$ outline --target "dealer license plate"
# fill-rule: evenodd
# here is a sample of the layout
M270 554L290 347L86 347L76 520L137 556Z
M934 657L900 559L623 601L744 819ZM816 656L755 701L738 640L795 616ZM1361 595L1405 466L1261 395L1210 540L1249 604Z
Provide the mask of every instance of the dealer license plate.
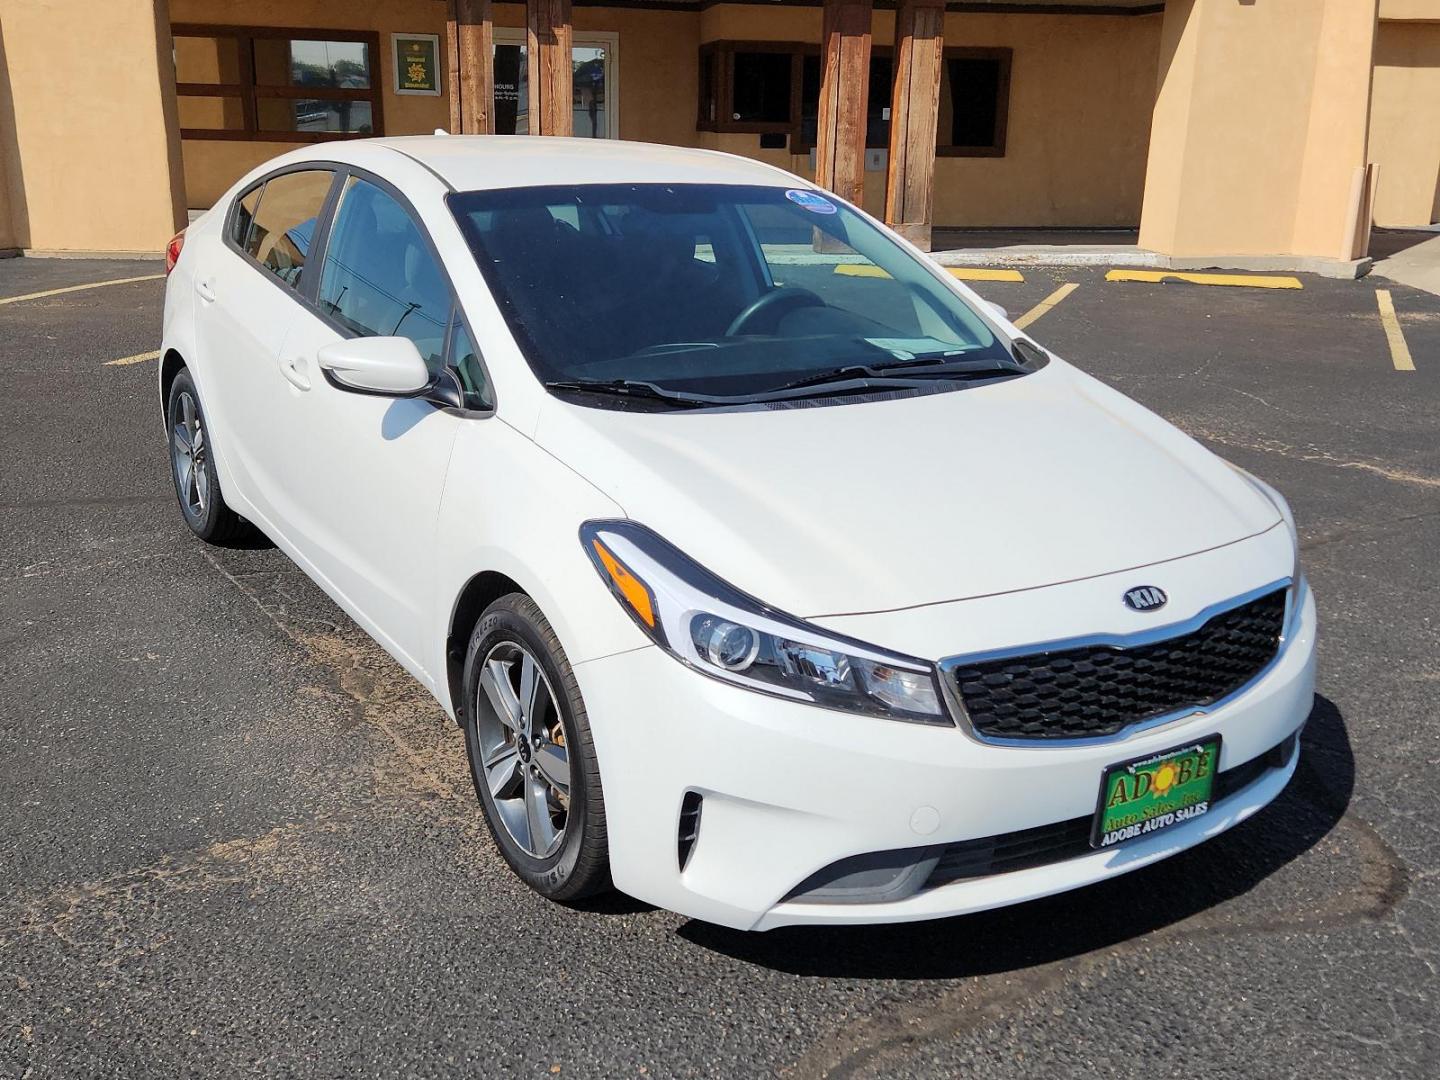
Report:
M1221 739L1219 735L1213 735L1171 750L1110 766L1104 771L1091 839L1092 848L1107 848L1203 816L1210 808L1214 777L1218 767Z

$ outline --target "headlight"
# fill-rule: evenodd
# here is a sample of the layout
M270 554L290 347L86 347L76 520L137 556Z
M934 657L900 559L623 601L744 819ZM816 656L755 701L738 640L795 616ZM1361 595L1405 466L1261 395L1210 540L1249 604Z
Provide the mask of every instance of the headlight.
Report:
M762 604L701 567L651 531L633 522L605 521L582 525L581 541L601 577L643 632L677 659L703 673L746 688L824 707L907 721L952 726L941 698L933 666L922 660L894 654L825 631Z

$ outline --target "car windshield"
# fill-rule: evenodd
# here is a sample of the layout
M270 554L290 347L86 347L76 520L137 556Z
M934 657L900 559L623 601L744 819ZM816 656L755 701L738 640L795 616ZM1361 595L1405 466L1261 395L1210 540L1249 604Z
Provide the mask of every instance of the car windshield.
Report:
M1022 374L1044 362L1038 350L1017 354L974 311L917 259L854 211L814 190L758 186L671 184L594 184L490 190L451 195L451 206L515 338L540 379L558 391L598 390L691 405L771 395L814 396L840 381L861 389Z

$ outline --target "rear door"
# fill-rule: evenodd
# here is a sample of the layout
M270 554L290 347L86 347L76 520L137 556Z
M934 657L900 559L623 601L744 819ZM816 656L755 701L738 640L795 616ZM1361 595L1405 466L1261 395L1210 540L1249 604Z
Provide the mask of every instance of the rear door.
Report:
M197 341L204 358L206 411L220 422L221 450L244 495L263 516L273 516L275 486L285 482L284 472L276 470L273 456L260 451L287 438L273 403L286 386L277 367L281 345L302 310L300 299L308 283L309 256L336 174L333 168L308 165L275 173L242 194L231 208L221 242L205 258L195 275Z

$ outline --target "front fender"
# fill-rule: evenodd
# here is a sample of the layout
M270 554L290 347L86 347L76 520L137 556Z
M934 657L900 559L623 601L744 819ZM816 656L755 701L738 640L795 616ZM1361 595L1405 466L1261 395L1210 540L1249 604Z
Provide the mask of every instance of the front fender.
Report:
M484 572L500 573L515 581L543 610L573 666L649 644L597 575L579 540L579 526L588 519L624 517L623 509L593 485L497 417L464 423L454 445L437 524L437 591L432 608L432 633L427 636L427 670L446 671L445 649L456 601L472 578ZM455 710L445 678L437 678L437 695L453 716Z

